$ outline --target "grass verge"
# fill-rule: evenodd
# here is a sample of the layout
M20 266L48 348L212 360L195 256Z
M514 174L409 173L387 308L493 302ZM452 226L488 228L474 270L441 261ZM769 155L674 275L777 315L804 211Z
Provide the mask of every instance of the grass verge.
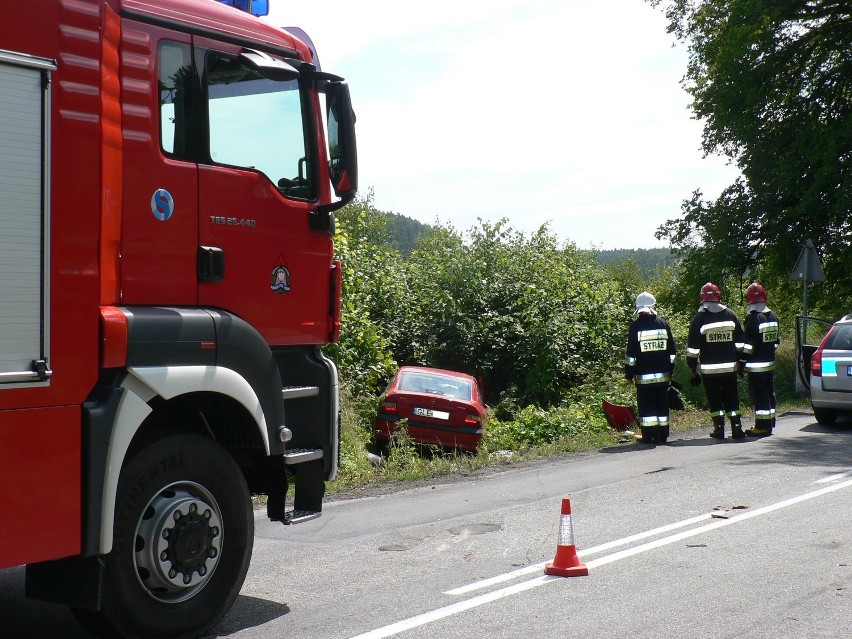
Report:
M404 432L391 443L386 454L380 457L372 452L369 422L355 404L350 403L350 412L344 411L341 463L338 478L328 485L328 492L335 493L393 482L421 480L456 474L465 475L481 468L505 465L614 446L631 444L633 440L610 428L606 422L599 401L590 401L588 405L575 404L571 406L549 409L526 409L510 420L491 419L476 455L416 445ZM672 412L671 425L673 434L705 426L710 429L709 415L704 407L687 400L687 410ZM806 398L786 396L778 405L778 412L809 408ZM747 422L754 414L743 401L743 417Z

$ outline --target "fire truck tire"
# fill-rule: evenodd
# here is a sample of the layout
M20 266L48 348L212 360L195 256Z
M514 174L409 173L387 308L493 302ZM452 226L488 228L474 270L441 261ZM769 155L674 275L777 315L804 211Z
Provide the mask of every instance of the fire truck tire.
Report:
M102 636L161 638L184 638L201 636L221 619L230 608L239 593L248 569L253 544L254 526L252 502L242 473L231 457L213 441L195 434L175 433L150 442L133 455L122 470L117 491L113 549L105 558L102 604L100 611L74 610L74 614L84 626Z

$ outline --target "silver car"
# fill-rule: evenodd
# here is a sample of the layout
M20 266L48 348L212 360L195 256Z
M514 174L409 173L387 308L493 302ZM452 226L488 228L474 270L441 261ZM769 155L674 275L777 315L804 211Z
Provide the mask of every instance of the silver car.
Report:
M852 413L852 313L832 324L811 356L809 381L811 402L816 420L821 424L832 424L840 413Z

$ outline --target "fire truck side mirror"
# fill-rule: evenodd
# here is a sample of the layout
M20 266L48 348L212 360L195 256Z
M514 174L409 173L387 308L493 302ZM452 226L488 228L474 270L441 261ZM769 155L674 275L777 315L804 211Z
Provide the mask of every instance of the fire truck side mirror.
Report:
M357 159L355 129L355 115L352 108L349 87L344 81L328 82L325 87L329 164L329 176L336 195L342 200L344 204L352 200L357 192Z
M311 213L309 220L312 229L329 233L333 235L335 231L334 211L353 201L357 191L357 157L355 131L355 117L352 107L348 85L338 77L330 81L330 73L319 79L318 86L326 95L326 125L328 149L328 172L331 183L338 201L319 206L317 210Z

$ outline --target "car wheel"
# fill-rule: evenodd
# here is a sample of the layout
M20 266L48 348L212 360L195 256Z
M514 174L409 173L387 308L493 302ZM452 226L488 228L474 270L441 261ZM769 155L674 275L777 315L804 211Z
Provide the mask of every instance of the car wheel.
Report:
M117 491L113 549L104 559L104 584L101 611L73 610L74 614L84 626L109 635L157 638L199 636L215 624L229 609L240 591L248 568L253 544L254 524L252 502L241 471L227 452L210 439L183 432L152 441L133 456L122 470Z
M829 409L819 409L814 407L813 410L815 418L817 422L823 425L830 425L834 423L837 416L837 412L833 410Z

